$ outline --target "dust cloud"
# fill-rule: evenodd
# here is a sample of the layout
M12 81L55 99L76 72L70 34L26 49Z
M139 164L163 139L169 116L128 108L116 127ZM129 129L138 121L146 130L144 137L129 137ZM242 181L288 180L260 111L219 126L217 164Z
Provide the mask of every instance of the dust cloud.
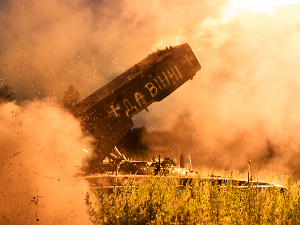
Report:
M89 186L88 182L77 176L80 167L87 153L83 149L91 149L91 138L85 137L81 131L79 122L70 115L49 101L45 102L28 102L22 106L18 106L13 103L0 104L0 126L1 130L0 137L0 196L1 200L0 205L0 224L89 224L89 218L86 212L85 199Z
M230 170L234 168L240 170L247 169L249 157L254 166L264 170L281 173L294 173L300 175L299 154L300 101L298 97L300 92L299 67L300 4L276 6L272 13L255 13L244 11L224 20L224 14L231 1L178 1L174 0L158 1L122 1L95 0L83 1L77 0L70 2L59 0L51 1L1 0L0 5L1 30L0 35L0 72L1 84L11 86L19 100L38 99L45 97L60 97L70 85L74 85L82 98L90 94L141 60L154 50L188 42L203 67L193 80L188 82L162 101L151 105L148 113L142 113L134 118L136 126L145 126L149 131L164 132L163 140L159 139L160 135L154 135L152 148L161 149L166 155L178 157L181 153L190 154L195 167L205 167Z
M170 152L177 156L182 153L191 155L195 166L230 170L234 169L243 170L247 169L249 157L253 167L262 170L294 175L300 178L300 165L298 161L300 154L299 128L300 124L299 118L300 104L298 97L300 89L299 68L298 60L300 51L299 32L300 23L298 11L300 7L299 4L276 7L272 15L265 13L250 14L244 13L224 23L220 13L218 18L208 18L199 24L193 24L200 29L194 29L183 35L194 51L202 65L202 70L195 76L194 80L183 86L168 99L171 108L165 109L154 108L155 112L163 116L158 117L154 114L146 118L146 124L154 129L161 124L170 131L169 135L168 146L164 146L164 155Z

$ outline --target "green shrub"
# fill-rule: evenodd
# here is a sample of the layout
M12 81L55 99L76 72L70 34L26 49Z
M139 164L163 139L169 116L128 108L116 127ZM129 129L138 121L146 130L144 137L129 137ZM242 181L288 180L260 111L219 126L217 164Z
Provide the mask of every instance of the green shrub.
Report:
M290 181L284 191L274 188L262 189L258 189L252 186L242 189L237 186L236 182L232 179L225 183L219 184L213 180L203 180L200 175L183 185L181 180L175 176L160 174L162 175L150 175L146 182L139 184L133 180L124 184L122 188L115 188L112 193L101 187L95 191L96 198L92 203L88 193L87 195L86 202L91 220L96 224L206 224L300 224L300 189L299 184L295 181Z

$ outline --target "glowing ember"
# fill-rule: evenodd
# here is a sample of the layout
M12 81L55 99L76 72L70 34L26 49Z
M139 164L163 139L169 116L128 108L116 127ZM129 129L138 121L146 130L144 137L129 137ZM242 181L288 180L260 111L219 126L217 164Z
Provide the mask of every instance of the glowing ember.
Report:
M240 15L241 14L247 12L251 14L260 13L267 13L271 16L273 13L275 9L275 7L287 5L292 5L296 4L299 0L263 0L265 1L257 0L231 0L230 3L229 7L227 7L224 11L223 17L222 20L223 23L227 22L229 19L233 19Z

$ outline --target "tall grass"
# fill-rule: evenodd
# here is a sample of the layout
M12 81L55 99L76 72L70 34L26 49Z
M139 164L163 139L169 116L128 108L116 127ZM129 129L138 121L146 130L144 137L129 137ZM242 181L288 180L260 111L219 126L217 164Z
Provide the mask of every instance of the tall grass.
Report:
M155 176L151 174L145 183L137 184L134 179L124 183L124 187L114 189L112 193L100 187L95 193L96 198L91 199L87 193L86 203L91 220L96 224L300 224L300 185L295 181L289 179L286 186L286 190L274 189L257 189L251 185L247 188L243 189L237 187L235 181L231 179L227 184L218 184L212 180L208 181L203 179L199 176L183 187L181 181L177 176L163 175Z

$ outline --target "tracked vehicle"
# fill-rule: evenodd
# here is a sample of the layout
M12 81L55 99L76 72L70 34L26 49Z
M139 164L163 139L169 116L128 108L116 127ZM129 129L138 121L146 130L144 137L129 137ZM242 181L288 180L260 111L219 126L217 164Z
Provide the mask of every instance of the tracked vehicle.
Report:
M132 118L143 110L147 110L147 107L155 102L161 101L186 82L192 79L201 68L200 64L192 50L188 44L183 44L154 52L144 59L75 105L72 110L75 115L80 118L83 129L94 136L96 140L96 149L93 156L91 157L87 167L82 168L85 174L85 178L89 181L92 187L97 187L101 184L105 183L108 188L114 186L122 186L124 180L133 179L142 181L146 179L149 169L154 169L155 173L159 173L165 169L175 168L178 160L169 158L163 159L158 158L151 162L137 161L130 161L115 147L130 130L133 126ZM235 180L239 188L246 188L250 185L259 188L282 187L274 184L262 182L250 182L249 177L248 180ZM189 170L177 170L177 175L179 175L183 185L188 183L197 176L191 172L191 165ZM219 184L228 182L231 179L213 176L202 178Z

